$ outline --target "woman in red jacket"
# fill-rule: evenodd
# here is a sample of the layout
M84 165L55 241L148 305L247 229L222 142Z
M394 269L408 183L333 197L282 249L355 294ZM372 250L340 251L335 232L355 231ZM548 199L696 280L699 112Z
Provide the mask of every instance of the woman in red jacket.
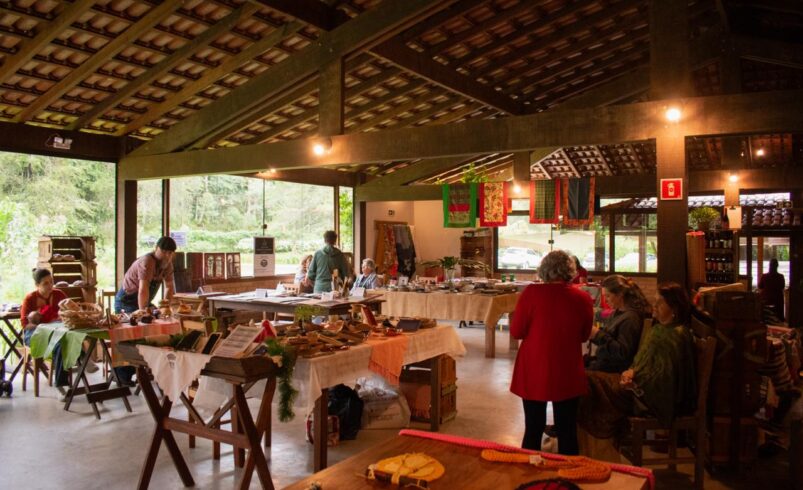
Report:
M26 346L30 343L30 339L37 326L41 323L49 323L58 320L59 303L67 297L62 291L55 289L51 271L41 268L33 270L33 278L37 289L27 294L21 306L20 321L24 329L24 338Z
M538 270L539 276L545 283L530 285L524 290L517 304L511 323L511 334L515 339L524 339L517 354L510 391L523 399L525 418L525 433L521 447L539 451L546 422L546 404L551 401L553 406L559 453L569 455L579 454L576 425L579 397L587 393L588 387L582 356L582 345L589 337L593 320L592 300L588 294L570 285L576 273L573 259L564 251L553 251L544 257Z

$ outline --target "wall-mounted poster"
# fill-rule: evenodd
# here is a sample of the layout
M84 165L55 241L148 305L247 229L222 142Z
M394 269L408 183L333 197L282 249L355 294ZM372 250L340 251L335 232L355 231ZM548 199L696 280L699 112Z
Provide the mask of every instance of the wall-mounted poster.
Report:
M275 275L275 258L274 237L254 237L254 277L262 277Z

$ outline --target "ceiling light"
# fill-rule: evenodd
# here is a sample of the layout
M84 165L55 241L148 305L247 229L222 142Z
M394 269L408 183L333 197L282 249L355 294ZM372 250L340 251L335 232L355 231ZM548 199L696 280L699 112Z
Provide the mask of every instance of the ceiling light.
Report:
M679 121L681 117L681 110L676 107L671 107L666 110L665 117L670 122L675 123Z
M519 194L521 192L521 188L519 184L517 182L513 187L513 191L515 194Z
M765 152L764 148L760 148L756 150L755 154L757 157L761 157L765 156Z
M332 146L332 142L331 138L325 137L315 139L312 148L313 153L317 156L322 156L326 154L331 150Z
M731 173L728 178L731 183L736 183L738 180L738 175L734 173Z

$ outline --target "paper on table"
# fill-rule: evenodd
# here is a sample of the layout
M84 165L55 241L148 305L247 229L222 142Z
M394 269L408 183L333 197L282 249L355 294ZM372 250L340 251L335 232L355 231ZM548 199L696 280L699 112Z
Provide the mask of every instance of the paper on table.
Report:
M251 348L251 345L263 329L256 326L252 327L244 325L239 325L222 342L213 353L214 356L235 358L241 355Z

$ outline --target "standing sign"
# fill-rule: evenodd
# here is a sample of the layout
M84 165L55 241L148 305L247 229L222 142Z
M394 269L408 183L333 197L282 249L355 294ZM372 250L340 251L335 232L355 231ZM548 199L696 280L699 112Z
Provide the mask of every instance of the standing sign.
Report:
M275 275L275 258L274 237L254 237L254 276L257 277L271 276Z
M177 247L182 248L187 246L187 231L171 231L170 234L171 238L173 238L176 243Z
M683 182L682 178L673 178L669 179L660 179L660 200L681 200L683 195Z

